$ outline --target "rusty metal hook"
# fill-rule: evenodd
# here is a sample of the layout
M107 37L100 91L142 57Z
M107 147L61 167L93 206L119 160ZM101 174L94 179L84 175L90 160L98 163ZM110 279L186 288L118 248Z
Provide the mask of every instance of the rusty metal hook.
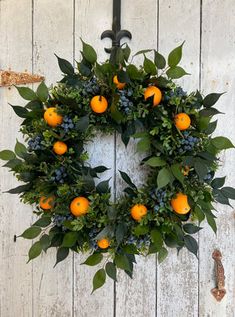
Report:
M225 285L225 281L224 268L221 259L222 259L222 255L220 251L218 250L214 250L214 251L212 254L212 258L214 259L215 263L215 270L217 285L217 287L213 288L211 291L212 295L214 296L217 301L221 301L225 295L226 294Z

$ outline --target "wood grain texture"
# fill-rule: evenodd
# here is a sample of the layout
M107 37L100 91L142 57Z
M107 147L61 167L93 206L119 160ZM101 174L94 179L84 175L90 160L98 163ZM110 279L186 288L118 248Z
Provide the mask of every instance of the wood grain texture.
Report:
M235 116L234 99L235 81L234 83L235 62L234 57L235 43L234 39L235 17L235 10L234 1L230 0L222 2L212 0L203 2L202 11L202 88L205 94L216 91L226 91L226 94L221 98L216 106L221 111L226 113L218 118L218 130L216 130L216 135L223 135L228 137L235 143L234 123ZM216 237L211 229L204 230L200 232L200 267L199 301L200 305L199 312L200 316L220 317L218 316L235 317L235 271L234 267L235 259L235 254L234 250L235 242L235 211L230 207L218 204L217 206L217 221L218 231ZM219 249L222 254L225 273L225 286L227 293L221 302L216 302L215 298L211 295L210 291L215 285L215 280L213 272L214 263L211 259L211 255L215 248ZM218 176L227 176L225 185L234 186L235 182L234 163L234 150L227 150L221 157L221 169Z
M184 86L185 90L194 91L199 88L199 66L200 44L200 5L199 1L160 1L159 4L159 14L160 18L159 25L159 51L165 55L169 54L170 50L184 42L182 65L192 76L186 76L178 82ZM178 256L176 250L169 249L169 256L162 264L158 266L157 316L162 317L168 316L187 317L193 317L198 315L198 262L194 255L190 254L186 249L183 249Z
M72 62L73 58L73 1L54 0L49 2L45 0L34 0L33 16L33 33L34 45L33 50L34 72L46 75L46 81L48 85L55 84L57 80L61 78L61 72L58 66L57 60L54 53L63 58L67 59ZM52 250L48 250L43 256L36 259L33 263L33 305L35 317L56 316L72 316L73 312L73 258L72 254L64 261L53 268L56 258L56 249Z
M116 283L116 317L125 317L134 316L138 317L142 316L151 317L155 317L156 305L156 261L154 256L146 258L139 256L137 259L137 264L134 269L133 281L124 273L120 271L118 278L118 283ZM157 1L148 1L147 7L145 2L139 0L137 1L130 0L122 2L122 28L130 30L134 39L130 43L133 54L139 50L151 47L156 49L157 43ZM121 140L118 136L116 149L117 191L117 197L121 195L125 185L121 179L118 170L126 172L138 187L145 182L146 170L139 165L141 160L144 156L136 153L136 142L131 139L126 149ZM139 56L134 60L137 64L142 62L143 56Z
M92 287L92 280L95 273L99 267L92 268L85 265L80 265L89 254L84 255L75 255L74 262L74 312L75 316L80 316L84 317L97 316L108 317L113 316L114 298L114 282L107 277L106 285L91 295ZM105 61L108 57L104 50L104 47L109 47L110 41L106 40L102 41L100 39L101 33L106 29L111 28L112 18L112 2L107 0L98 2L96 1L91 1L75 0L75 59L79 61L82 46L80 38L87 43L91 44L97 51L99 57L99 61ZM111 169L102 174L101 180L105 180L111 177L110 183L113 192L114 158L114 135L107 136L98 134L87 147L90 154L90 162L92 166L105 165Z
M8 194L4 192L19 185L14 176L8 172L7 168L0 168L0 216L1 214L0 226L0 316L5 317L17 316L22 317L32 317L32 263L26 265L29 242L19 238L15 244L13 239L14 235L20 235L30 223L32 218L31 207L21 204L18 196ZM32 64L31 60L32 56L31 29L31 0L22 0L20 7L16 8L14 0L0 1L0 62L1 68L8 69L9 67L15 70L22 71L26 69L32 71ZM0 88L0 103L1 107L0 116L0 150L9 148L14 149L16 138L22 140L18 132L20 124L22 120L16 116L14 112L8 103L18 105L22 103L22 99L18 95L15 88ZM1 160L1 166L4 164Z

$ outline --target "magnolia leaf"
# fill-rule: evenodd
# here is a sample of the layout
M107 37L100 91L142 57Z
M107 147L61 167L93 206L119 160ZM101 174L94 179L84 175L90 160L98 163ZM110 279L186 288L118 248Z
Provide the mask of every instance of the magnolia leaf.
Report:
M167 76L172 79L178 79L186 75L190 75L190 74L186 72L183 68L179 66L177 66L169 68L166 72Z
M56 58L57 56L59 66L61 71L62 71L62 73L69 75L73 75L74 73L74 68L71 63L66 60L59 57L55 54Z
M152 157L143 163L146 165L148 165L152 167L157 167L164 166L166 165L166 161L165 161L159 157Z
M54 267L60 262L66 259L69 254L69 248L63 247L59 247L57 251L56 262L54 266Z
M16 156L14 152L9 150L3 150L1 151L0 152L0 159L3 160L7 160L5 161L11 160L16 158Z
M114 280L115 281L117 281L117 270L115 265L113 264L115 263L109 262L107 263L106 264L105 269L108 276Z
M26 239L33 239L37 237L41 232L41 228L36 226L33 226L29 228L24 231L21 235L21 237L25 238Z
M37 100L37 96L33 90L27 87L19 87L15 86L19 93L21 97L25 99L26 100Z
M171 179L171 176L169 170L165 167L161 169L158 174L157 179L157 183L158 189L159 189L166 186L166 185L170 183Z
M78 236L77 232L69 232L65 234L63 239L62 246L63 247L68 247L66 248L72 247L76 244Z
M186 235L184 238L185 245L187 249L197 257L198 249L198 244L196 240L191 236L190 235Z
M222 136L217 136L219 137L216 137L211 140L213 145L219 150L229 149L230 148L234 148L234 146L231 141L227 138Z
M123 180L131 187L136 189L136 186L132 182L130 178L127 173L124 172L119 170L119 174L120 173Z
M97 59L97 55L93 47L90 45L81 40L83 45L83 55L86 60L90 63L93 64L95 63Z
M156 65L158 69L164 69L166 65L166 61L164 57L165 56L163 56L158 52L155 50L154 51L154 59L155 65Z
M43 228L48 226L51 222L51 217L49 216L45 216L43 217L42 217L36 221L33 225L34 226L43 227Z
M131 272L131 268L130 263L126 255L122 254L116 254L115 257L115 263L117 267L121 269L126 271Z
M215 189L221 188L224 184L225 182L226 176L219 178L212 179L214 180L211 182L211 186Z
M106 273L104 269L103 268L99 270L95 273L95 274L93 278L93 288L92 293L97 289L103 286L106 280Z
M184 42L182 44L171 51L168 57L168 65L171 67L175 67L180 61L182 57L182 49Z
M235 197L235 189L231 187L223 187L221 190L222 194L226 197L230 199L233 199L234 201Z
M100 182L96 187L97 192L100 193L100 194L109 192L110 190L109 182L111 178L108 179L108 180Z
M95 253L91 255L81 264L85 264L89 266L94 266L98 264L102 261L103 257L102 253Z
M24 144L20 143L17 139L17 142L15 146L15 152L18 157L25 158L25 154L27 153L27 149Z
M193 224L187 223L189 224L185 224L184 223L183 228L185 232L190 234L194 234L201 230L202 228L197 226Z
M203 100L203 105L207 108L212 107L224 93L224 92L222 93L212 93L206 96Z
M43 250L44 251L46 251L50 246L51 242L50 238L48 234L43 234L40 239L40 243Z
M44 81L42 81L38 87L37 89L37 93L36 91L38 98L39 96L40 101L45 102L47 100L49 92L47 86L46 86Z
M42 247L40 241L38 241L34 243L29 250L28 255L29 257L28 262L33 259L37 257L41 254L42 250Z
M10 104L10 105L16 114L18 116L22 118L27 118L29 111L24 107L19 106L15 106Z
M159 264L163 262L166 258L168 254L168 252L166 248L163 247L159 250L158 255L158 262Z
M154 63L149 59L146 57L144 58L144 62L143 64L145 72L152 75L156 75L157 73L156 67Z

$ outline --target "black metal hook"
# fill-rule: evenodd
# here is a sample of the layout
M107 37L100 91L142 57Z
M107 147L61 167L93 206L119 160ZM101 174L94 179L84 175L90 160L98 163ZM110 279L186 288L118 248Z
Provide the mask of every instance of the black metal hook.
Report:
M130 39L132 39L132 34L127 30L121 30L121 0L113 0L113 17L112 30L108 30L104 31L101 35L101 39L108 38L110 38L112 41L112 47L120 47L120 42L122 38L126 37ZM111 48L105 48L105 50L107 53L111 53Z

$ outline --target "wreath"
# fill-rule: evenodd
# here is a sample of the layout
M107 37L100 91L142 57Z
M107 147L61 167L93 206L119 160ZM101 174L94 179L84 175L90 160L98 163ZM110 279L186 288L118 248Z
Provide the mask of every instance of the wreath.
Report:
M82 60L77 63L77 70L67 61L57 56L59 66L63 74L63 79L49 90L43 81L35 92L28 87L16 87L19 93L28 103L24 106L11 106L16 114L23 119L20 130L28 145L17 142L14 151L4 150L0 152L0 158L7 161L5 166L15 173L18 180L26 183L8 191L12 194L19 194L22 201L33 206L33 213L39 218L20 236L27 239L38 239L29 250L29 262L51 247L57 248L56 264L65 259L70 252L91 252L84 264L91 266L100 265L93 279L93 291L102 286L105 282L107 275L116 282L117 268L123 269L131 278L136 255L157 254L159 263L165 259L168 253L168 248L187 249L197 256L198 246L196 239L192 235L201 230L200 223L205 219L216 233L215 202L230 205L229 199L235 199L235 190L231 187L224 187L225 177L215 178L215 172L220 166L219 153L223 150L234 147L228 138L221 136L211 137L218 123L211 118L220 113L214 106L222 93L211 93L204 98L199 91L187 93L173 81L188 74L178 65L181 59L183 44L171 51L167 60L156 50L143 50L134 55L130 61L130 48L125 44L120 47L112 49L110 60L99 65L95 50L83 41ZM145 184L138 188L125 171L120 171L120 175L126 184L123 194L114 201L111 196L110 180L99 181L99 177L109 168L105 166L91 166L88 161L89 155L85 145L92 140L97 131L101 133L118 133L126 147L131 137L136 139L137 152L144 152L144 159L139 163L148 171ZM139 68L132 62L136 55L143 55L143 64Z

